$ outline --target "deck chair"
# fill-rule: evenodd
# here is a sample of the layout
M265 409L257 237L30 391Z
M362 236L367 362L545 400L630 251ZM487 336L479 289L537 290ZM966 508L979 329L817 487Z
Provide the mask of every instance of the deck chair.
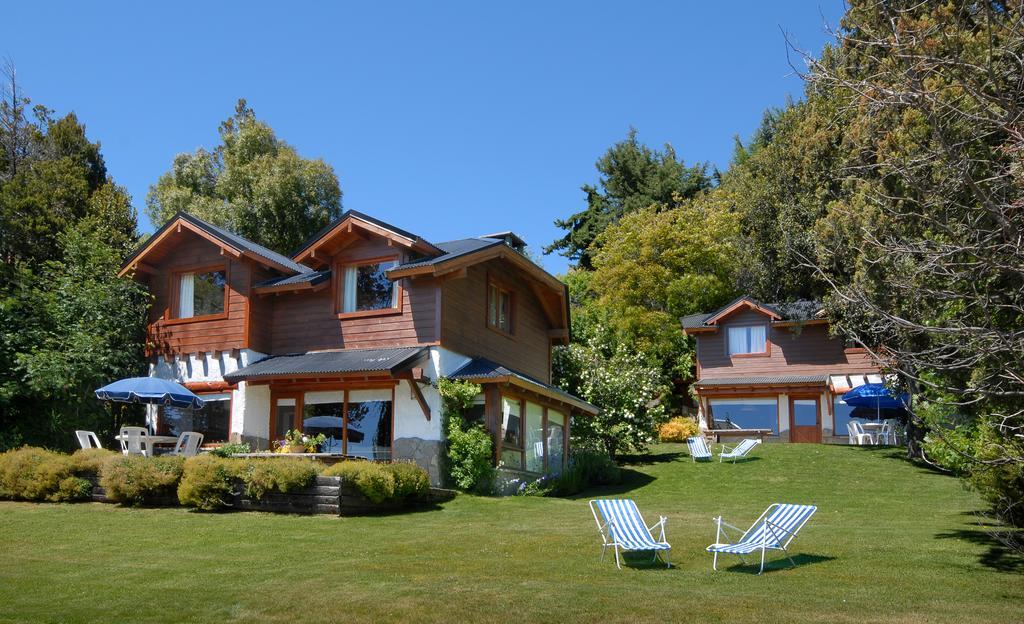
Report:
M667 552L672 548L665 540L665 525L668 518L660 517L658 522L648 527L645 523L634 501L627 499L596 499L589 502L590 507L603 541L601 559L603 561L606 549L611 546L614 550L617 568L621 569L619 551L653 551L652 561L656 560L661 552L666 551L664 559L667 567L671 567ZM651 532L655 527L660 527L659 539L655 540Z
M717 525L716 542L705 549L714 554L713 569L717 570L718 553L736 554L745 565L744 555L761 552L761 565L758 575L764 571L765 555L767 550L780 550L785 553L791 564L795 565L786 548L802 527L816 511L815 505L780 504L776 503L769 506L766 510L737 541L733 542L724 528L740 531L737 527L725 523L720 516L714 519Z
M178 456L191 457L196 455L201 444L204 438L203 434L197 432L189 431L181 433L171 454Z
M76 430L75 433L81 448L83 449L102 448L97 436L93 431Z
M713 456L707 444L706 439L702 436L695 436L687 439L690 454L692 461L696 462L698 460L711 460Z
M720 463L725 459L731 459L734 464L737 458L745 457L748 453L762 441L756 439L748 438L743 440L731 449L723 446L720 456Z

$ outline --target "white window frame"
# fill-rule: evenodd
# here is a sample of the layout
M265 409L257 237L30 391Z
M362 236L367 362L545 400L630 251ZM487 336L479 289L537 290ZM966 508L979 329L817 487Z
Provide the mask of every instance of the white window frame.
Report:
M751 325L728 326L726 332L726 344L728 355L732 356L737 355L751 355L764 354L768 352L768 326L765 324L755 324ZM734 330L744 330L746 335L745 340L748 350L742 351L733 349L733 345L732 334ZM752 330L759 327L763 333L763 341L761 346L761 350L753 350L753 335Z

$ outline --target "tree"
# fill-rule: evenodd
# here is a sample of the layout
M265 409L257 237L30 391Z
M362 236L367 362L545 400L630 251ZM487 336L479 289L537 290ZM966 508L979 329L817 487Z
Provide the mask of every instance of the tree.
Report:
M949 438L953 450L966 459L971 481L992 504L999 519L1024 526L1024 303L1024 211L1024 85L1021 81L1024 23L1020 6L1000 2L954 3L862 0L853 3L842 23L835 56L809 57L808 91L838 101L832 121L843 124L846 153L838 171L843 190L815 226L815 248L805 262L829 288L827 304L837 329L865 347L899 379L895 384L913 390L912 430L928 429L940 438L947 426L967 420L979 431L975 446L964 446ZM922 454L915 435L908 450L915 456Z
M665 380L690 376L693 365L692 348L683 333L679 320L682 316L715 309L735 297L734 283L739 221L732 209L733 198L729 193L717 191L688 199L677 196L671 208L661 210L651 207L635 210L602 233L594 259L594 270L588 285L595 297L597 305L607 311L606 321L618 342L641 354L646 364L664 371Z
M243 98L239 99L233 116L221 123L219 130L221 144L211 151L200 148L193 153L176 155L170 170L151 187L146 199L146 213L154 224L164 223L179 211L187 212L228 229L278 252L289 255L304 241L340 215L342 193L332 167L322 160L301 158L293 147L277 137L267 124L258 120Z
M600 176L597 186L586 184L581 187L587 198L587 208L564 219L555 220L555 226L567 231L565 235L544 249L545 254L558 252L574 261L580 268L591 269L595 244L600 247L599 236L607 227L633 211L654 205L664 208L671 204L675 197L688 198L711 186L711 179L707 174L707 165L701 164L688 168L682 160L678 160L671 145L666 144L663 151L652 150L638 141L636 129L631 129L626 139L614 145L595 164Z

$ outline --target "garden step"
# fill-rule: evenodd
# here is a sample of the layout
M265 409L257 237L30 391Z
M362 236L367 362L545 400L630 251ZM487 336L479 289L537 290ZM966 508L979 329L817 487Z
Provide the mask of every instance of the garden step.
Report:
M259 501L253 501L246 498L236 502L234 506L238 509L247 510L275 512L328 514L337 515L341 512L338 504L307 504L303 505L291 504L288 502L277 502L265 500Z
M275 494L271 493L266 495L261 502L279 503L299 505L328 504L337 504L339 500L337 496L322 496L294 494Z
M336 487L340 485L340 477L334 476L326 476L318 475L316 478L316 486L331 486Z

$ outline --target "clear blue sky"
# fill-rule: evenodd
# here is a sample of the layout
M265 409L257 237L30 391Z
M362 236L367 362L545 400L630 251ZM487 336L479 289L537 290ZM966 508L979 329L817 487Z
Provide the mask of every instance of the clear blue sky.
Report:
M117 5L105 3L48 4L45 11L26 1L6 6L0 32L0 54L13 57L28 95L60 113L75 111L101 146L111 175L131 192L144 231L154 229L141 213L147 189L169 166L174 154L216 144L216 129L241 96L304 156L325 158L341 179L344 207L367 212L435 241L513 229L537 249L561 235L551 222L585 206L580 184L596 180L594 161L633 126L648 145L671 143L686 162L705 161L726 167L735 135L746 137L756 128L764 109L801 95L803 85L788 64L782 28L805 49L817 52L828 39L824 25L838 22L843 2L556 2L278 3L161 2ZM565 259L549 255L543 262L552 273L565 270Z

